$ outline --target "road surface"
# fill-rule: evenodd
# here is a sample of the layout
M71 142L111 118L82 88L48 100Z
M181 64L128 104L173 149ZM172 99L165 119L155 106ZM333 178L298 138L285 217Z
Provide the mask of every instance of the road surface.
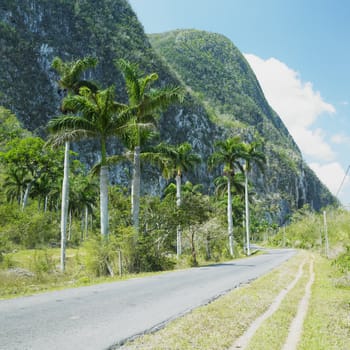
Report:
M205 304L232 289L264 274L288 259L296 252L292 250L273 250L265 254L221 264L172 272L154 276L72 289L0 301L0 350L105 350L129 338L158 327L198 306Z

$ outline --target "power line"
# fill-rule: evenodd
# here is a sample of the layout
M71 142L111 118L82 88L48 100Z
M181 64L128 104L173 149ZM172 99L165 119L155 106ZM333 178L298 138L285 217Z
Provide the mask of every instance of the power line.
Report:
M350 169L350 165L349 165L342 181L340 185L336 194L336 197L338 197L338 195L344 183L348 173Z

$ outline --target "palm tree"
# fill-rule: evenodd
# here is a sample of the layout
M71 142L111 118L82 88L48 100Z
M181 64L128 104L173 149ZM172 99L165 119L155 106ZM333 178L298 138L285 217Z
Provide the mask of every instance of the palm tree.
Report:
M242 166L240 162L244 154L244 146L242 142L240 137L233 137L227 139L223 141L218 141L215 145L216 151L212 155L209 160L209 165L212 169L217 164L223 165L223 174L227 179L227 192L228 196L227 203L227 211L228 229L229 245L230 255L234 256L233 229L232 201L231 186L232 188L232 180L234 177L237 169L243 171Z
M118 65L124 76L128 98L128 107L132 117L129 123L127 137L124 138L124 142L127 148L133 152L133 169L131 189L131 200L132 222L137 232L139 225L140 197L140 184L141 180L140 165L140 158L141 148L147 139L145 135L149 134L150 129L155 127L157 118L160 112L164 111L169 105L175 102L182 101L183 97L183 90L179 87L171 87L167 88L151 89L151 85L158 79L158 75L155 73L143 76L137 65L122 59L118 61Z
M24 189L26 188L27 184L30 180L26 170L22 168L18 168L11 166L6 174L3 185L8 202L12 203L15 199L20 206L21 206L23 202L24 194Z
M52 67L59 73L60 77L58 83L60 88L70 96L72 94L78 94L81 86L90 86L90 88L94 89L94 85L86 81L81 79L82 74L88 69L96 66L97 62L97 58L88 57L74 61L68 62L64 62L57 56L52 63ZM62 184L61 218L61 271L65 272L65 258L66 236L69 200L69 157L70 143L68 139L65 140L64 167L64 172ZM60 130L60 132L64 132L64 130ZM64 113L67 112L63 110Z
M181 181L182 175L184 171L188 171L200 162L200 157L196 154L192 153L192 146L187 142L186 142L177 146L167 146L163 144L159 145L159 148L163 149L164 159L164 170L163 172L167 178L175 175L176 187L176 204L178 208L181 206ZM182 252L181 226L178 224L177 231L177 256L179 257Z
M248 182L249 172L251 171L253 163L257 165L261 171L263 169L263 165L266 161L266 157L259 149L261 146L261 142L255 141L248 144L244 144L244 154L242 157L245 161L244 171L245 179L245 217L246 239L246 252L249 257L250 253L250 241L249 212L249 208L248 187Z
M100 200L101 232L102 236L108 237L108 178L107 147L107 138L119 135L125 131L125 127L128 115L122 112L125 106L115 102L115 87L112 86L104 90L95 92L87 87L80 88L80 95L67 96L63 102L63 109L74 111L79 115L68 115L55 118L50 121L49 128L58 135L62 135L63 140L72 140L76 141L81 139L92 138L97 139L100 144L100 153L101 157L100 168Z

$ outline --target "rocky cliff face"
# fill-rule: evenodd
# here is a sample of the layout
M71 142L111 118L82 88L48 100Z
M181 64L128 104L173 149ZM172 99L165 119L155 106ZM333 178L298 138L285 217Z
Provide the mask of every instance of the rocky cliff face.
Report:
M155 52L130 6L126 0L102 0L98 2L90 0L2 0L0 7L0 104L15 112L26 128L45 136L46 122L58 112L61 98L58 92L55 73L50 67L53 58L58 55L66 61L89 55L99 58L99 66L85 77L96 80L103 87L115 84L120 101L125 101L126 97L123 85L123 78L113 62L121 57L137 62L146 73L157 71L160 77L159 85L184 84L188 89L187 97L181 106L173 106L161 118L159 124L161 139L175 144L188 140L203 160L203 164L188 176L191 181L204 184L209 189L213 174L208 174L205 163L213 148L215 140L239 133L249 140L256 131L266 140L265 149L268 159L268 165L265 174L254 173L253 178L259 198L282 220L286 213L308 202L317 209L335 200L303 161L297 147L280 119L267 103L256 79L247 62L230 41L220 35L195 31L178 31L150 37L157 52ZM90 151L92 145L78 145L81 156L89 165L96 160L96 154ZM158 176L146 181L145 188L154 192L160 189ZM124 169L116 169L113 181L123 181ZM111 144L110 151L116 146Z
M267 157L267 165L265 173L261 175L256 168L252 179L256 185L256 189L266 206L280 218L285 217L290 210L299 208L308 203L312 207L318 210L326 204L335 202L334 198L305 163L297 146L280 118L267 103L260 86L252 70L243 56L230 40L218 34L194 30L179 30L171 32L151 35L150 39L153 47L165 59L177 76L200 101L211 110L211 117L215 124L222 128L224 135L241 134L247 142L252 138L254 133L258 133L265 141L264 150Z

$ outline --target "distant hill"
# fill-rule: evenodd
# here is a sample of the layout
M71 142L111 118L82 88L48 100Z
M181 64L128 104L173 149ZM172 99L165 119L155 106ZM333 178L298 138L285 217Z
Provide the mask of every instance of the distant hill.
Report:
M203 162L188 178L193 182L203 183L208 191L212 189L211 181L215 175L208 173L205 162L213 150L215 140L240 133L248 142L256 132L265 139L265 150L268 160L267 168L264 174L255 171L253 177L257 198L263 208L282 222L290 211L308 204L317 209L337 201L302 160L301 153L281 120L268 104L254 74L238 49L223 35L191 30L181 30L147 37L135 14L126 0L101 0L97 2L90 0L2 0L0 7L0 104L12 110L27 128L45 136L45 127L49 119L58 113L61 97L58 92L56 74L50 67L53 58L58 55L66 61L89 55L98 56L99 66L87 74L86 78L93 79L105 87L114 83L121 101L126 101L122 75L112 62L121 57L137 62L146 73L158 71L160 85L184 84L188 91L184 104L170 108L162 117L159 124L161 138L170 143L190 142L197 153L201 155ZM85 145L75 146L84 161L91 165L96 159L96 155L90 153ZM156 177L144 183L144 188L154 193L159 191L161 185ZM123 181L123 170L114 171L114 182Z

